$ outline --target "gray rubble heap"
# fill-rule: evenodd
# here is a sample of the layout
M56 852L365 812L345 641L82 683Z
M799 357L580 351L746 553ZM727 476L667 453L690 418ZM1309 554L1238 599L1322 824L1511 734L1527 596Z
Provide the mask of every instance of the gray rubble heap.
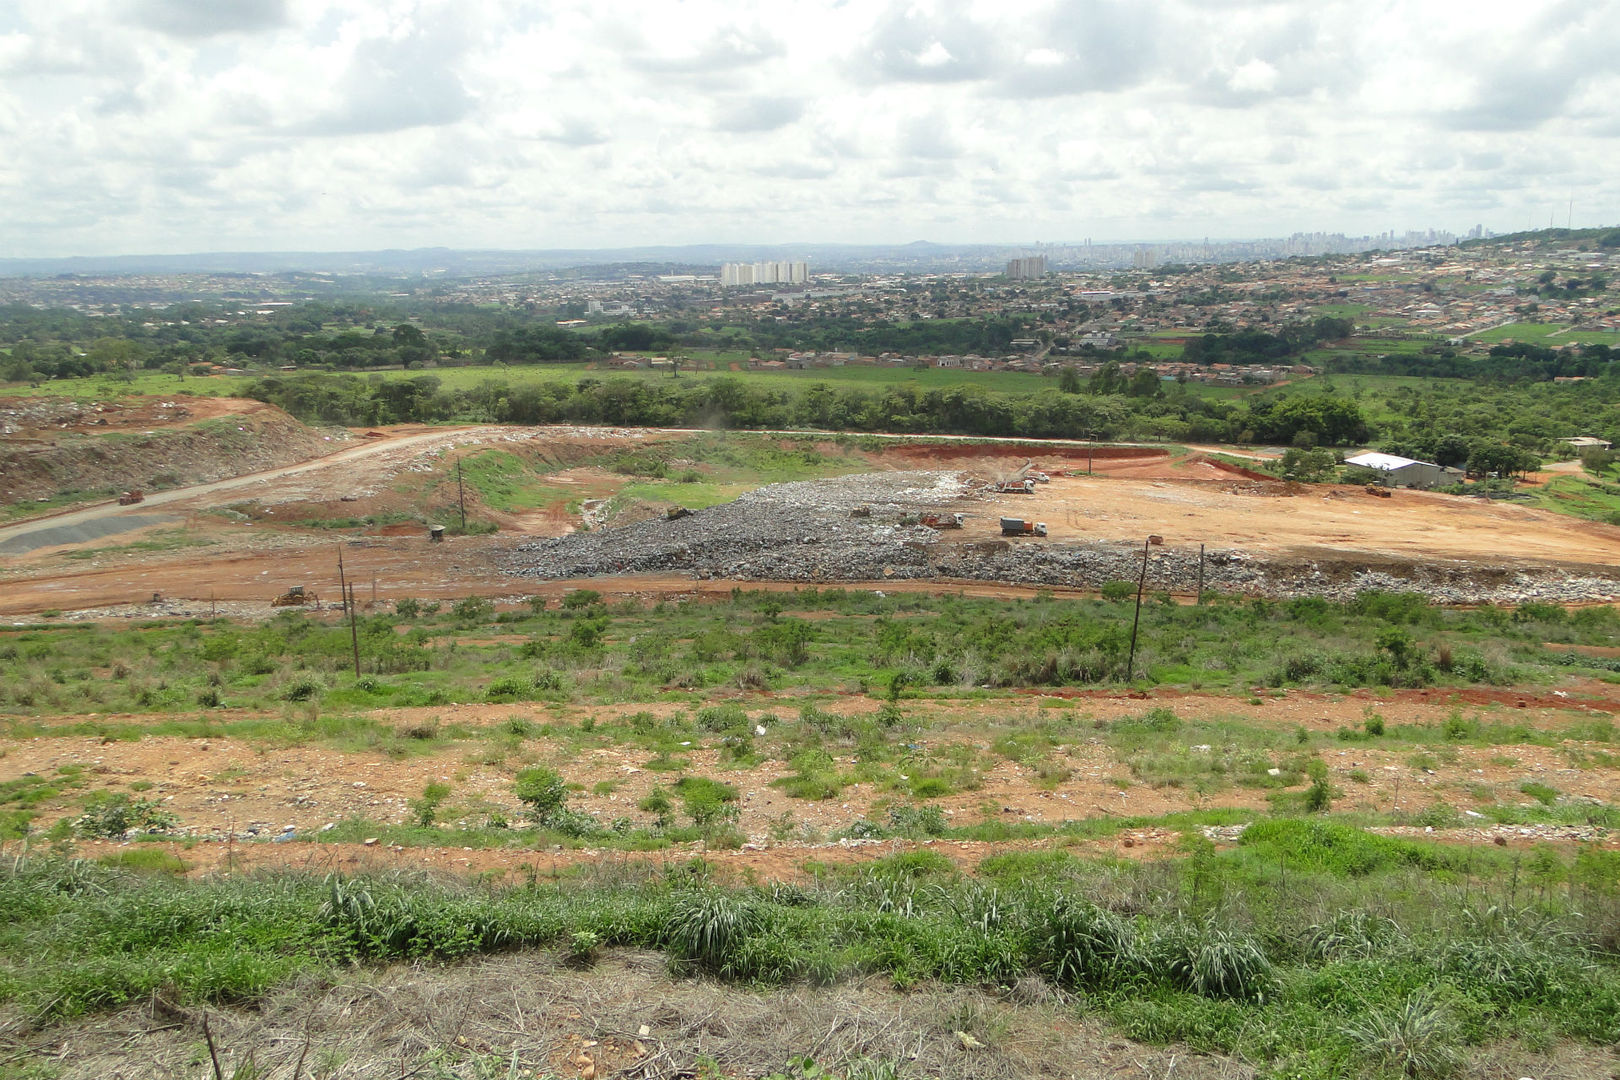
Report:
M943 533L912 522L920 511L965 510L971 514L998 515L996 505L975 499L975 485L960 473L908 471L868 474L766 486L727 503L672 520L658 519L517 545L508 556L509 573L548 580L634 574L686 573L698 579L768 580L813 583L941 578L1096 589L1111 581L1136 581L1141 569L1142 541L1069 543L1036 539L964 541L956 531ZM1437 560L1399 564L1383 558L1359 564L1354 551L1337 560L1280 560L1238 550L1210 548L1205 552L1204 583L1207 590L1284 598L1313 594L1343 600L1368 590L1419 591L1442 603L1600 600L1620 598L1620 574L1574 571L1535 565L1491 567ZM1193 592L1198 583L1199 549L1173 544L1148 549L1147 591ZM851 516L858 507L870 507L870 516Z

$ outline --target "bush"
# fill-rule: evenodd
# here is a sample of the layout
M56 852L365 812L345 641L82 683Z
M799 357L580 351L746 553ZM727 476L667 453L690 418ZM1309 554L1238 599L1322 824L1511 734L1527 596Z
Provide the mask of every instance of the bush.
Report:
M734 822L740 815L740 809L736 804L739 794L736 788L724 783L707 778L689 776L681 778L673 787L682 800L685 810L697 827L704 828L723 823Z
M1178 948L1174 949L1166 967L1166 975L1180 987L1203 997L1262 1003L1273 990L1276 980L1272 965L1258 945L1252 941L1211 926L1176 935Z
M947 822L941 809L936 806L911 807L907 806L894 806L889 811L889 820L893 831L901 835L910 837L925 836L943 836L947 829Z
M493 603L484 597L476 596L468 596L457 601L452 605L451 612L452 616L459 620L473 622L485 620L489 618L493 612Z
M486 691L486 700L493 703L510 702L525 699L533 695L535 688L533 681L517 676L502 676L492 681Z
M1112 602L1118 602L1131 598L1135 593L1138 586L1134 582L1122 580L1112 580L1102 586L1100 592L1102 598Z
M1411 994L1394 1010L1374 1010L1365 1017L1346 1025L1345 1034L1368 1058L1400 1075L1422 1080L1443 1077L1455 1071L1460 1063L1454 1045L1457 1037L1447 1012L1435 1001L1432 991L1425 989Z
M1070 988L1107 989L1142 971L1145 965L1132 926L1124 919L1087 901L1060 895L1053 903L1041 935L1042 971L1056 983Z
M739 962L744 949L761 928L764 921L757 907L748 900L724 893L704 890L682 897L676 903L665 933L666 942L679 959L713 974L734 975L740 972Z
M329 689L325 681L313 673L306 673L293 678L283 689L281 695L285 701L300 702L311 700Z
M120 839L130 833L165 833L179 824L176 815L164 810L156 800L132 799L125 793L116 793L90 804L82 815L73 822L74 831L80 836L88 838Z
M431 827L435 822L439 806L447 799L451 792L450 785L440 782L432 782L425 786L422 796L409 804L418 826L424 828Z
M520 771L515 778L514 793L536 819L543 821L554 813L564 808L568 795L566 784L556 771L544 766L534 766Z

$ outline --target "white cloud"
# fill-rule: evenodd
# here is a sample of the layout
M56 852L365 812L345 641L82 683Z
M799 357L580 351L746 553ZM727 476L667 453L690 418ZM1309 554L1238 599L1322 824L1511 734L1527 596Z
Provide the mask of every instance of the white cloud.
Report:
M797 239L833 241L1143 239L1417 227L1523 227L1575 193L1579 219L1620 221L1619 77L1604 52L1620 35L1620 6L1610 0L1532 5L1503 0L1323 0L1307 5L1254 0L821 0L747 10L710 0L12 0L0 15L0 232L8 254L404 246L571 246Z

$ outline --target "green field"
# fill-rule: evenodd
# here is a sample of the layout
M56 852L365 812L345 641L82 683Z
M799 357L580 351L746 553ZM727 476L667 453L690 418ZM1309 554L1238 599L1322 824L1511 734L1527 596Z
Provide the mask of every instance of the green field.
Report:
M934 368L849 366L798 371L770 371L728 370L729 363L746 364L746 354L692 353L697 366L674 375L650 370L618 370L587 363L450 367L417 370L335 372L365 378L382 378L390 381L431 376L447 390L471 389L492 381L512 386L557 382L574 382L582 378L628 378L648 380L735 378L747 384L797 389L817 383L865 388L910 384L926 389L972 386L1008 393L1032 393L1054 388L1055 382L1046 376L1021 372L981 372ZM233 396L259 376L180 377L158 373L145 373L130 379L105 375L43 382L38 388L16 383L0 388L0 394L14 396L48 395L101 400L136 395L176 395ZM267 378L293 373L269 372Z
M1620 332L1595 330L1573 330L1557 324L1520 322L1497 327L1471 336L1470 340L1487 343L1494 343L1508 340L1551 347L1569 344L1601 344L1620 347Z

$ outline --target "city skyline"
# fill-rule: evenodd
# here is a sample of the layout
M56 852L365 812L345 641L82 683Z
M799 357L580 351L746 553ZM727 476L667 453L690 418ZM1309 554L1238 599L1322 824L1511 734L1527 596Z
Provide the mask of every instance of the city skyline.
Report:
M123 0L19 0L0 15L0 258L190 252L600 248L786 242L987 244L1184 242L1189 238L1519 229L1620 222L1620 180L1607 165L1620 155L1620 80L1603 53L1620 35L1620 4L1416 3L1281 5L1260 0L1044 3L818 3L742 13L710 0L651 6L620 2L532 5L428 0Z

